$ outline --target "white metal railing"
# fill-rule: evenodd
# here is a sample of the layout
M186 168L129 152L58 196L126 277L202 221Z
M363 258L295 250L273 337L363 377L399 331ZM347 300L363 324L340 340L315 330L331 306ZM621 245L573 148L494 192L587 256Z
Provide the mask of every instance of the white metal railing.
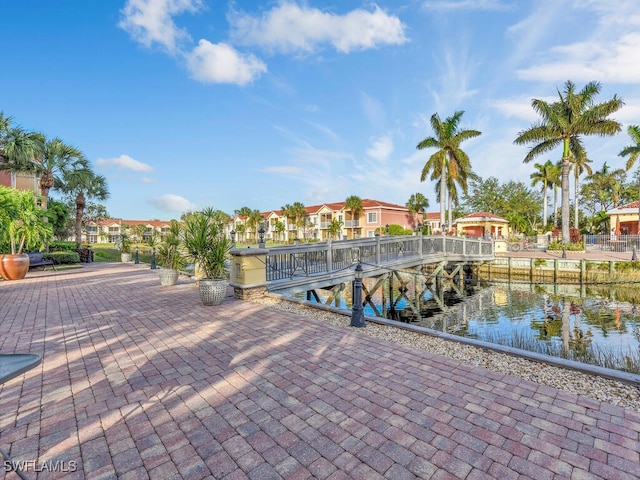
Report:
M323 242L271 248L266 255L267 281L290 279L298 275L304 276L330 274L343 270L359 262L365 265L381 266L388 263L432 257L445 258L453 255L458 260L482 260L494 257L494 244L490 240L443 236L387 236L328 242Z
M597 251L631 252L635 247L636 251L640 246L640 235L621 235L612 234L608 235L583 235L582 238L586 251Z

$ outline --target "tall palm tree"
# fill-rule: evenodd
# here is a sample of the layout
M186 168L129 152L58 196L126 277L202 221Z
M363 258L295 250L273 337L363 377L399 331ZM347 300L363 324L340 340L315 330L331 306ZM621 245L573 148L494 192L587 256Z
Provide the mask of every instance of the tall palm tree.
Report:
M532 186L535 186L540 183L542 184L543 202L543 228L546 228L548 219L548 213L547 209L548 203L548 192L549 188L555 181L553 168L554 166L550 159L543 164L536 163L534 166L536 171L530 175L532 182Z
M435 136L424 138L415 148L421 150L427 148L438 148L438 151L433 154L424 165L421 175L421 181L425 181L430 172L432 180L439 180L440 184L439 194L440 198L440 224L445 225L445 204L448 194L447 188L448 184L447 177L451 176L455 178L459 176L458 172L466 172L461 178L466 178L470 172L470 164L468 156L459 146L465 140L479 136L481 132L474 130L459 130L459 123L464 111L457 111L443 122L437 113L433 114L430 121Z
M362 211L362 202L359 196L352 195L346 198L344 208L350 211L351 215L352 223L352 238L355 238L355 229L356 223Z
M293 207L289 204L285 204L285 205L281 207L281 214L286 218L287 222L287 231L289 231L289 225L291 225L293 221L294 223L295 221L295 213ZM297 239L297 234L296 237Z
M569 231L570 220L569 211L569 175L572 158L581 158L587 155L581 140L582 135L597 135L601 136L614 135L622 129L620 123L607 117L625 105L615 94L612 99L600 104L595 104L595 98L602 88L599 82L590 82L578 93L573 82L567 81L563 92L558 91L558 101L551 103L538 99L532 99L532 106L541 119L528 129L520 132L514 143L519 145L534 144L523 161L527 163L537 156L552 150L558 146L562 146L562 178L561 182L562 194L561 208L562 212L562 240L566 243L570 242Z
M255 209L250 211L247 217L246 222L247 226L254 232L254 238L257 242L258 238L257 237L260 226L264 219L262 215L259 210Z
M409 212L414 218L414 224L417 224L415 217L416 215L423 214L425 209L429 207L429 202L427 198L422 194L418 192L411 195L409 199L405 205Z
M628 157L626 165L626 170L630 170L640 155L640 125L630 125L627 130L628 133L635 145L628 146L623 149L619 154L619 156L623 157Z
M586 157L586 155L579 157L573 157L572 162L574 173L574 222L574 228L579 230L579 203L580 181L580 175L585 172L590 176L593 172L592 168L588 165L592 161Z
M560 161L552 165L550 173L551 177L550 184L552 188L553 192L553 207L554 223L555 227L559 227L559 220L558 209L557 205L558 203L558 190L561 186L562 168L562 164Z
M73 199L75 203L76 213L75 230L76 244L79 249L82 243L82 224L84 211L87 204L87 200L92 200L105 201L109 196L109 192L107 182L104 176L96 174L89 166L81 168L65 169L62 176L62 186L61 190Z
M61 139L57 138L47 141L44 136L41 136L41 149L36 168L40 175L40 184L41 194L43 195L42 208L46 210L50 190L57 185L60 186L62 182L61 176L66 169L87 168L88 164L84 155L78 148L65 144Z
M301 228L303 235L305 239L306 235L307 213L304 204L301 202L294 202L291 207L295 222L296 227L299 231Z

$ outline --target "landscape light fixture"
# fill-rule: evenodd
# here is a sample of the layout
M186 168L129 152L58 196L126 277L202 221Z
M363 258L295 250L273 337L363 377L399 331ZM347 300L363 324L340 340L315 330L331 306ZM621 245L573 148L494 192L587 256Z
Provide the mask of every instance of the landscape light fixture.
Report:
M355 278L353 286L353 302L351 320L350 326L360 328L365 327L364 312L362 301L362 297L363 283L362 285L363 271L362 266L359 261L355 268Z

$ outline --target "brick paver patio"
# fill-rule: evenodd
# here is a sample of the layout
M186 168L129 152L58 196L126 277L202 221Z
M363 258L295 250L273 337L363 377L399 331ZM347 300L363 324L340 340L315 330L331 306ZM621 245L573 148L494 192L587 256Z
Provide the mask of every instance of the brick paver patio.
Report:
M24 281L0 283L0 353L34 353L42 355L42 365L0 387L0 447L25 464L29 478L147 479L274 479L324 478L336 479L416 478L509 479L628 479L640 477L640 413L376 339L355 331L309 320L275 309L227 297L220 307L203 307L193 283L161 288L155 271L122 264L91 264L80 270L30 273ZM50 471L56 466L76 472Z

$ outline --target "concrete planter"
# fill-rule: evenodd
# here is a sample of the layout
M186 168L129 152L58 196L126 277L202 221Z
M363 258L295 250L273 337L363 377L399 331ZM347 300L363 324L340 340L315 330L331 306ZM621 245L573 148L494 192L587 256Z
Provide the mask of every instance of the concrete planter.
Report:
M199 288L201 299L204 305L208 306L221 304L226 294L228 283L226 279L221 280L209 279L199 279Z
M158 272L159 274L160 284L163 286L169 286L176 285L179 277L179 273L177 270L162 268L160 268Z

